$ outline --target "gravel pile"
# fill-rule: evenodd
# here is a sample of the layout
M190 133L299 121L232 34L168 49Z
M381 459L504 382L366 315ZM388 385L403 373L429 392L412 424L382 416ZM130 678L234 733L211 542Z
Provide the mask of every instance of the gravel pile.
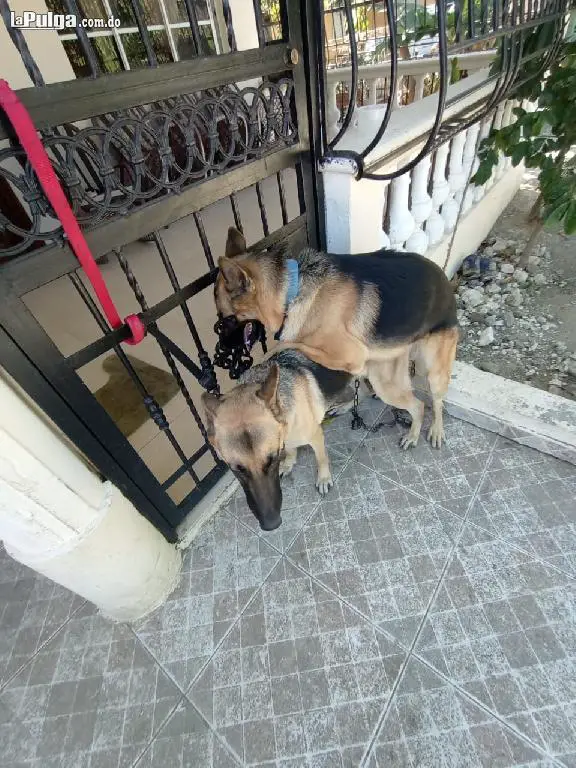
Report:
M576 400L576 350L568 349L562 338L562 322L552 314L543 314L541 293L551 281L559 288L567 287L553 272L550 262L550 254L544 245L536 248L525 268L517 266L523 247L514 241L495 239L486 241L476 253L467 258L455 279L457 286L456 296L461 334L458 357L484 370L527 383Z

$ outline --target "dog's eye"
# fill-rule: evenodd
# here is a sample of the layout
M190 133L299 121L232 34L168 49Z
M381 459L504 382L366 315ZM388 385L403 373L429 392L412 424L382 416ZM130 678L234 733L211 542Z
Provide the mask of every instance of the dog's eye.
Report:
M241 475L245 475L248 474L247 468L240 464L236 465L232 465L231 467L232 471L236 473Z

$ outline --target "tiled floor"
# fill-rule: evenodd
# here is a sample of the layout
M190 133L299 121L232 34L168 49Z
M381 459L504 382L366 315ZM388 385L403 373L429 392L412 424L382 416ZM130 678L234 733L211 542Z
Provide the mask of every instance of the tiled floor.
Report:
M163 607L136 627L115 626L98 616L91 607L1 555L0 563L0 764L12 767L63 768L230 768L244 765L262 768L336 768L576 766L576 468L456 420L448 419L446 446L437 452L422 442L416 450L402 454L397 445L400 426L375 434L349 431L349 415L326 428L336 485L324 502L315 495L311 455L303 451L293 475L285 482L283 526L272 534L261 533L239 495L207 525L186 556L180 586Z

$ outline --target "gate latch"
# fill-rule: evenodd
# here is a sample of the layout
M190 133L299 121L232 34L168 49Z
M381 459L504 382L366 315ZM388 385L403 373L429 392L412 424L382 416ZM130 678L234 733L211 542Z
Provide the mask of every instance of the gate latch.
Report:
M286 59L287 63L290 63L295 66L299 63L299 51L295 48L289 48L286 53Z

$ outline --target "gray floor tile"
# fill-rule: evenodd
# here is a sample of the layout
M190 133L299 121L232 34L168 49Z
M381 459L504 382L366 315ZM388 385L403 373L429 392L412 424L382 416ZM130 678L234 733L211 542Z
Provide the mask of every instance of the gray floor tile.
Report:
M82 608L53 639L43 646L32 662L13 678L0 695L0 736L3 764L13 766L80 766L88 768L117 768L131 765L179 700L181 693L161 670L129 629L105 620L88 608Z
M370 434L354 456L356 460L374 469L388 478L461 516L465 514L488 459L495 436L465 422L446 416L445 421L446 440L440 450L431 447L426 438L429 420L428 415L418 445L408 451L401 450L397 442L407 429L400 425L383 429L374 434Z
M0 544L0 686L24 664L28 661L42 644L49 639L84 602L81 598L12 559Z
M471 768L512 768L518 766L532 766L540 768L552 764L544 755L504 726L494 717L476 705L416 659L411 658L367 762L368 768Z
M483 530L467 525L444 579L419 640L417 652L488 707L549 752L561 758L576 751L576 583L566 575L536 560Z
M498 438L496 448L488 464L487 472L470 514L470 521L494 532L534 555L576 576L576 466L559 460L503 438Z
M216 736L214 732L189 701L183 701L158 734L135 768L240 768L241 764L238 760Z
M241 618L190 690L188 696L245 765L283 768L289 766L336 766L356 768L386 703L404 657L403 650L284 559L276 567L257 598L259 613Z
M316 461L311 448L305 447L299 450L297 462L290 475L282 479L283 498L282 511L282 525L273 532L265 532L260 529L258 522L248 507L243 489L239 488L225 508L234 515L268 543L282 552L287 549L322 499L315 486L317 473ZM330 458L332 475L334 480L338 477L349 458L328 445L327 449Z
M291 559L408 647L412 642L462 523L460 518L399 487L369 468L353 460L346 467L332 491L333 496L322 503L287 553Z
M179 586L162 607L136 626L137 634L155 657L181 687L184 692L213 652L216 646L256 592L279 559L279 554L260 538L256 536L231 515L221 511L204 528L186 553Z

